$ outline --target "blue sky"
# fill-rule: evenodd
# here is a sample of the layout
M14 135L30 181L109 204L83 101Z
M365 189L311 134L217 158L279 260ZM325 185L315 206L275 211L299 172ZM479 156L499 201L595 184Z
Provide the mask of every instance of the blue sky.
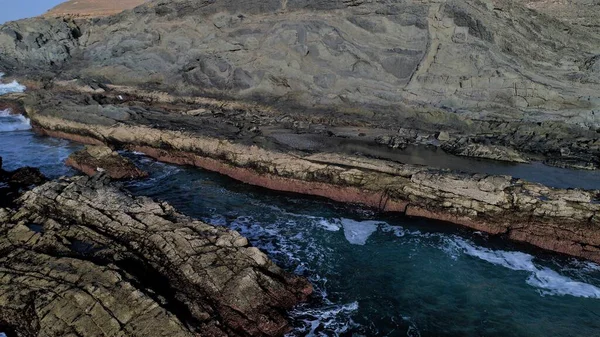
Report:
M66 0L0 0L0 24L12 20L35 16L42 14L51 8Z

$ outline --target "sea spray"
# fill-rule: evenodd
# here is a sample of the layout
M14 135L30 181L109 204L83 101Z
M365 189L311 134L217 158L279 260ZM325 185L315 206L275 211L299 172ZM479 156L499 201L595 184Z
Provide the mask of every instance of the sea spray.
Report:
M26 117L19 115L11 115L9 110L0 110L0 132L5 132L25 130L31 129L30 122ZM17 92L22 92L27 88L16 81L11 81L13 82L6 84L4 83L0 83L0 95ZM0 72L0 81L5 73Z

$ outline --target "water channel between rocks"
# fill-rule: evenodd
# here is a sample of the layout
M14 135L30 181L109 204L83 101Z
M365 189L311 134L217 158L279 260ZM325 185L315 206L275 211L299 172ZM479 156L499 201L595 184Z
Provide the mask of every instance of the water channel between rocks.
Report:
M136 153L124 153L150 174L150 179L126 182L126 187L134 193L168 201L181 212L213 224L237 229L281 266L309 278L317 289L314 300L295 309L291 314L295 329L291 336L600 336L600 265L545 252L443 223L411 219L399 215L381 214L359 207L291 194L277 193L240 183L219 175L195 168L163 164ZM25 118L0 111L0 153L8 170L27 165L41 168L42 172L53 178L76 173L62 164L67 156L82 146L71 142L39 136L32 133ZM598 173L548 168L532 164L514 171L562 184L593 188L600 188ZM501 171L502 165L485 162L487 166Z

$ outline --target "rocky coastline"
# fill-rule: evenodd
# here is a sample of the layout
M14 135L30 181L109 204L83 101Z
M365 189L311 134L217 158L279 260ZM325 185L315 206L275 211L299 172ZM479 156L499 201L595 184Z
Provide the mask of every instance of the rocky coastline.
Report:
M1 205L0 214L0 328L13 336L70 336L75 335L148 336L281 336L290 330L285 312L308 297L313 289L305 279L287 273L272 263L264 253L249 245L248 240L235 231L209 225L184 216L165 203L158 203L148 198L134 197L111 182L104 172L91 177L63 178L49 182L33 179L37 187L28 184L13 205ZM14 178L15 174L2 171L1 178L9 184L23 186L22 181ZM18 196L3 194L2 200Z
M228 120L228 113L190 114L177 111L183 107L174 103L144 103L141 99L130 94L126 102L116 104L107 96L105 104L81 105L87 94L55 91L51 95L36 92L21 101L36 131L50 136L65 138L89 144L101 144L137 151L162 161L199 167L226 175L239 181L276 190L325 197L336 201L361 204L384 211L400 212L410 216L439 220L502 236L553 251L600 262L599 210L598 192L576 189L560 190L510 177L479 174L467 174L400 163L349 152L321 151L319 147L310 147L305 139L292 137L306 135L296 131L269 133L269 126L260 126L259 131L248 130L247 126L233 127L235 120ZM336 136L320 139L320 146L335 144ZM233 110L230 114L249 114Z
M200 167L245 183L278 191L299 193L464 227L600 263L600 191L580 188L560 189L507 176L469 173L406 163L398 158L403 149L414 146L436 149L448 155L512 163L541 162L550 166L586 170L600 169L600 44L596 14L584 0L550 5L509 0L339 1L308 0L258 1L127 0L119 2L69 1L45 16L0 24L0 72L26 86L28 91L0 96L0 109L27 116L35 132L89 145L69 157L66 164L88 175L47 181L34 167L9 172L0 170L0 331L15 336L282 336L290 330L287 312L310 297L313 290L308 280L282 270L237 232L186 217L167 203L131 195L111 179L137 179L148 175L116 151L137 151L163 162Z

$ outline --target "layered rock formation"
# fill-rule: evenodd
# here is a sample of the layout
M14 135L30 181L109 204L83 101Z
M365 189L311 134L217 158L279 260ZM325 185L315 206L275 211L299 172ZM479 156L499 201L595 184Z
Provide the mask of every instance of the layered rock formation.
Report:
M332 1L308 0L266 1L232 1L155 0L115 16L97 19L32 19L0 26L0 68L21 80L27 78L35 89L18 99L38 132L97 145L106 144L138 150L165 161L197 165L246 182L275 189L322 196L456 223L532 243L541 247L600 261L596 191L558 190L505 177L471 176L369 159L380 156L384 147L401 148L410 144L437 146L452 154L518 162L541 159L553 165L595 169L600 166L599 103L600 40L592 13L575 20L562 17L549 7L542 13L532 9L532 2L502 0L400 1ZM365 157L350 157L343 146L360 146ZM586 1L574 1L578 9Z
M199 222L177 213L170 205L139 197L135 198L109 183L103 174L92 177L78 177L49 182L24 194L18 202L20 207L16 210L0 208L0 327L19 336L281 336L289 329L284 312L309 295L313 288L303 279L285 273L237 232Z
M65 164L83 172L88 175L92 176L99 172L104 172L113 179L133 179L146 177L148 174L136 167L134 163L128 159L123 157L113 150L106 146L86 146L85 148L70 155Z
M49 47L65 50L61 58L69 63L67 76L80 76L125 84L152 84L180 92L201 92L244 99L282 100L301 105L350 109L358 104L367 105L367 112L378 106L392 106L407 110L403 105L425 104L433 108L456 109L466 115L542 121L570 117L569 122L598 127L598 118L590 112L598 107L595 59L600 43L599 37L583 27L571 25L528 9L517 2L504 0L484 1L457 0L453 1L393 2L341 1L236 1L200 2L188 0L153 1L110 19L78 22L43 20L15 23L3 27L3 64L7 69L15 58L21 68L53 70L57 64L54 55L37 51ZM29 54L38 54L39 63L26 62L22 51L27 45ZM400 118L410 117L409 111L390 112Z
M583 0L553 8L545 3L502 0L471 1L467 0L408 2L400 1L227 1L155 0L112 17L91 19L40 18L9 23L0 27L0 71L8 72L22 80L38 80L37 87L51 87L51 78L80 79L99 93L111 85L128 85L132 90L153 89L171 95L173 101L208 97L245 106L261 103L261 110L277 111L299 125L319 124L384 129L386 137L396 137L401 127L432 135L444 130L451 135L455 154L522 161L549 158L549 164L595 169L600 165L600 151L598 110L600 38L595 29L594 5ZM569 18L580 12L591 13L573 21Z
M351 151L344 153L326 153L327 145L336 148L335 135L315 139L314 144L300 134L276 132L268 127L257 128L255 124L243 124L236 111L222 112L220 117L206 111L190 114L184 109L176 113L177 104L170 103L171 113L156 111L156 103L149 108L131 96L128 104L116 105L93 105L83 110L79 104L70 109L69 101L81 97L53 96L63 102L58 110L53 103L24 106L35 128L45 134L90 143L119 144L161 160L179 164L193 165L224 174L244 182L272 189L326 197L338 201L364 204L381 210L402 212L408 215L441 220L496 234L500 234L544 248L600 262L599 217L600 203L597 198L598 191L558 190L504 176L467 175L386 161L354 156ZM437 138L446 139L446 135L438 134ZM114 119L108 117L108 110Z

